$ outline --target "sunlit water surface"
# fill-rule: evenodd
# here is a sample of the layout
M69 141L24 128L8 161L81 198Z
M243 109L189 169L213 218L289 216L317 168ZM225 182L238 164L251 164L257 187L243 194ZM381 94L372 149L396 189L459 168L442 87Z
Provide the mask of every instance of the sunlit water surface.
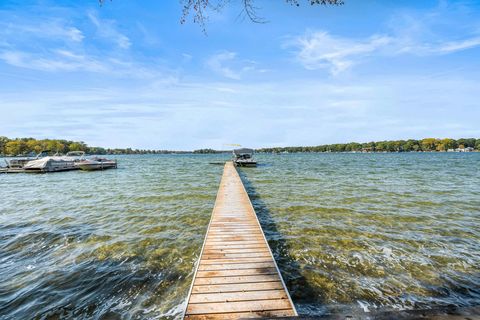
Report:
M310 315L364 311L428 308L447 305L466 306L480 305L480 154L426 154L302 154L258 155L259 167L239 170L243 179L298 311ZM229 155L145 155L141 156L118 156L119 169L100 172L72 172L32 175L22 174L0 175L0 319L159 319L180 317L210 216L223 167L207 163L227 159Z

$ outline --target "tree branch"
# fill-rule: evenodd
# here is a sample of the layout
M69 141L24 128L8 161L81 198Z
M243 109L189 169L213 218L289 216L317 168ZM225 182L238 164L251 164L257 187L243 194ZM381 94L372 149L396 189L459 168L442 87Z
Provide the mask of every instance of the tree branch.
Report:
M234 1L232 0L179 0L183 7L182 10L182 14L180 21L183 25L186 21L188 16L192 13L194 22L199 24L204 32L206 31L205 24L208 19L208 11L214 11L219 12L228 3ZM255 2L259 0L235 0L237 1L241 1L243 8L241 14L243 13L249 20L255 23L267 23L265 19L258 15L259 8L255 6ZM306 2L313 6L314 5L344 5L344 0L284 0L291 5L300 6L300 2ZM99 0L99 4L103 5L107 0Z

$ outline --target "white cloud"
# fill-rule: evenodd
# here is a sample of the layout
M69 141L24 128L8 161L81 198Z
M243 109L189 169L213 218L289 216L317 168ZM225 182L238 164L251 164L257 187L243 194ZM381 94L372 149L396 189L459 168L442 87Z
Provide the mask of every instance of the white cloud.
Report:
M6 38L14 36L21 38L41 38L51 40L58 40L74 42L82 42L85 37L82 31L63 20L59 19L52 19L52 20L35 23L24 21L20 24L18 20L16 23L11 22L0 22L0 35Z
M126 77L140 79L150 79L158 77L163 77L166 72L158 62L155 67L147 66L148 62L134 60L132 56L122 50L118 51L112 50L110 46L92 46L92 36L90 32L86 34L66 19L46 17L34 17L19 17L15 19L7 18L0 22L0 61L15 67L52 73L71 72L87 72L98 73L115 77ZM115 23L110 20L101 20L93 13L89 13L89 17L96 28L93 32L110 41L114 41L119 47L125 49L130 46L130 40L115 29Z
M12 65L13 66L22 67L26 66L25 61L26 56L25 54L21 52L9 51L5 51L0 54L0 59L1 59L8 64Z
M190 54L184 53L182 53L183 62L186 63L190 62L193 58L194 57Z
M45 56L37 56L26 52L18 51L4 51L0 53L0 59L10 65L18 67L51 72L60 71L75 71L106 72L106 66L99 61L83 55L79 55L66 50L56 50Z
M480 37L475 37L477 38L466 39L466 40L450 42L446 43L438 48L440 52L447 53L464 50L470 49L475 47L480 46Z
M212 56L208 59L206 63L208 67L209 67L215 72L227 78L237 80L241 79L240 72L232 70L231 68L225 65L225 63L233 61L236 57L236 53L227 51L219 53Z
M329 70L334 75L346 70L355 64L355 60L359 57L368 55L377 50L391 43L392 39L386 36L373 36L364 40L357 40L332 36L327 31L321 31L317 32L309 32L302 36L298 37L292 42L288 44L297 48L297 59L302 63L304 67L311 70L324 68Z
M259 69L256 61L245 59L237 59L237 53L228 51L223 51L209 57L206 62L206 66L216 73L224 77L235 80L240 80L244 75L250 74L254 72L259 73L264 73L269 70L263 69Z
M408 38L402 37L399 38L392 35L374 35L365 39L361 39L345 38L334 36L325 31L310 32L310 31L305 34L287 42L286 47L295 47L295 57L307 70L326 69L334 76L352 67L362 58L375 55L392 56L406 54L422 56L449 54L460 51L474 48L480 46L480 37L472 37L457 41L440 41L428 43L419 41L412 37Z
M53 49L46 52L40 53L32 53L24 51L14 50L8 50L0 51L0 60L12 66L28 69L49 72L89 72L103 74L115 77L125 77L139 79L155 79L159 77L165 77L169 71L164 71L159 68L151 68L137 62L108 57L101 58L73 51L62 49Z
M387 30L382 33L378 33L365 37L349 38L331 34L324 30L308 31L303 34L289 39L284 45L288 48L294 47L295 59L308 70L325 69L335 75L347 70L366 58L373 56L389 56L410 55L421 56L444 55L475 48L480 46L480 30L475 24L476 19L472 19L460 4L452 4L441 2L434 10L423 12L408 10L398 11L390 17Z
M82 41L84 37L82 33L79 29L75 28L70 28L67 30L67 34L72 41L74 41L78 42Z
M95 25L97 29L98 35L104 38L114 42L117 46L123 49L127 49L131 46L131 42L129 38L117 30L115 25L115 21L111 20L100 19L94 12L88 12L88 16L91 22Z
M34 89L26 96L20 92L0 92L0 105L9 110L17 110L14 114L0 119L0 125L7 136L61 137L78 140L84 140L93 145L148 148L191 149L203 147L223 148L221 144L235 142L254 147L273 145L312 145L326 143L421 137L426 136L450 136L457 137L471 133L480 134L476 120L477 112L478 80L447 77L441 78L419 79L415 77L398 77L394 80L387 76L349 84L327 83L321 80L303 81L294 80L263 82L183 82L155 84L143 81L119 87L68 89ZM249 123L249 130L231 130L239 123ZM457 111L452 114L452 107ZM465 114L473 115L465 118Z

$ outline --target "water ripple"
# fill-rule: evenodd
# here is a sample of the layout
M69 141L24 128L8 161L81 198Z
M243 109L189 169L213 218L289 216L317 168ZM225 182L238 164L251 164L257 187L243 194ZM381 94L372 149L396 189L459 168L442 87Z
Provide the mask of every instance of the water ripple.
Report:
M266 165L240 171L274 254L296 305L301 313L316 315L349 311L372 311L478 305L480 301L480 209L480 154L290 154L286 155L259 155L258 160ZM0 317L7 319L37 318L42 319L174 319L181 315L214 201L222 168L207 164L227 158L223 155L160 155L156 156L119 156L120 169L102 172L73 172L39 175L0 175Z

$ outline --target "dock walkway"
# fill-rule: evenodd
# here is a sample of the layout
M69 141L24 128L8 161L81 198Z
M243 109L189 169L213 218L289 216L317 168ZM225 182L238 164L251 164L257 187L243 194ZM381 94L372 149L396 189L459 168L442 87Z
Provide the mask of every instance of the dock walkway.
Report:
M187 306L185 312L185 319L225 319L296 316L296 311L284 283L242 182L232 162L228 161L225 165L214 208L188 298Z

